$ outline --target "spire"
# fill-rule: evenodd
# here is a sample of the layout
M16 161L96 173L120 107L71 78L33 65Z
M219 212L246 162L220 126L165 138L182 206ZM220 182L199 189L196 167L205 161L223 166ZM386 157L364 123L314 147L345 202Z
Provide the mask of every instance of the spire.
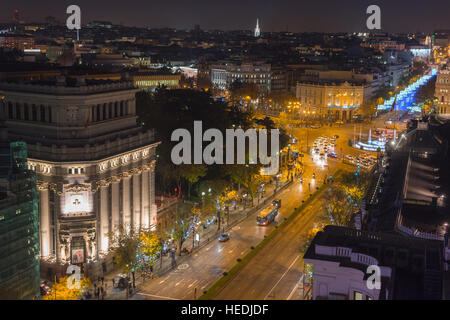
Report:
M255 37L259 37L260 35L259 19L257 17L257 21L256 26L254 31L254 35Z

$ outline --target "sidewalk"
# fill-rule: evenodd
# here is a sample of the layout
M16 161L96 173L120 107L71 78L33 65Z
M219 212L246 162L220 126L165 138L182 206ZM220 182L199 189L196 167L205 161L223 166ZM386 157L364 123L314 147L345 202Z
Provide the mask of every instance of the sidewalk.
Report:
M230 210L228 218L226 213L222 218L224 223L221 226L221 230L217 230L218 226L214 223L207 226L207 228L199 230L200 241L195 241L194 247L191 233L183 244L183 248L190 250L193 248L192 253L175 254L175 265L173 265L171 255L167 254L160 259L156 260L153 269L153 280L177 268L182 268L184 263L189 260L190 255L195 253L204 246L214 240L224 231L226 232L249 216L260 210L272 201L275 196L281 191L291 184L286 178L287 173L284 173L276 191L275 185L267 185L263 197L258 200L255 199L255 206L245 208L241 205L234 210ZM107 300L123 299L127 298L126 290L113 289L112 278L117 279L120 272L116 271L104 276L104 290L106 284L106 296L103 298ZM141 273L136 273L135 278L136 290L145 282L150 281L149 277L143 279Z

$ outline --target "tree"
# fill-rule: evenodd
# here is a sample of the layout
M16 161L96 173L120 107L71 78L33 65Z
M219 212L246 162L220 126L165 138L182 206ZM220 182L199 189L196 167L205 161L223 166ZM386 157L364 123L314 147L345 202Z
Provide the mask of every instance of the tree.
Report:
M325 212L330 221L330 224L339 226L343 226L350 227L353 221L353 207L350 201L348 196L342 188L336 187L331 187L327 193L327 200L325 206Z
M207 167L204 165L180 165L179 168L182 179L183 177L188 183L188 196L190 197L191 185L199 181L199 179L205 176L207 172Z
M139 261L137 256L139 243L139 234L132 228L127 232L121 225L117 232L109 234L110 247L109 252L113 255L115 264L123 271L123 273L127 274L136 270L138 266Z
M73 280L72 284L68 283L70 282L68 275L59 279L51 288L51 292L43 297L43 300L78 300L83 295L83 291L87 289L91 286L91 282L88 278L84 278L80 279L80 285L78 286L75 285L75 280Z
M370 177L367 172L362 171L356 176L352 173L346 173L342 175L340 186L346 194L350 197L350 201L353 206L359 206L367 191L368 185L369 185Z
M153 231L149 230L142 230L139 235L139 250L142 255L148 259L148 261L146 261L149 265L153 265L153 263L157 256L161 251L162 247L161 244L161 240L157 233Z

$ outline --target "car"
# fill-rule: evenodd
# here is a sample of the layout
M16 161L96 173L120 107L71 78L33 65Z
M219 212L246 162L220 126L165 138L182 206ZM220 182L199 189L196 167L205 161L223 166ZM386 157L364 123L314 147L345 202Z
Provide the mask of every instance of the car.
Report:
M337 158L337 155L333 152L334 153L330 153L329 152L328 157L334 158Z
M228 233L224 233L220 235L218 239L221 242L226 242L231 239L230 238L230 237Z
M336 121L335 124L342 125L345 123L342 121Z

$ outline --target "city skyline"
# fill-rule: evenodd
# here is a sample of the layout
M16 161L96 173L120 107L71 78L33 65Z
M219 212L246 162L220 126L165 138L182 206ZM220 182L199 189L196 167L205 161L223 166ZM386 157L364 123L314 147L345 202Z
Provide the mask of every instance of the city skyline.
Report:
M277 32L281 31L304 32L362 32L367 31L366 22L367 17L366 8L373 3L369 1L349 1L344 4L328 0L320 2L297 2L288 0L259 2L255 1L249 1L245 3L233 0L224 3L216 2L210 3L203 0L188 4L178 0L173 0L169 2L149 3L138 0L133 0L127 4L98 1L94 3L82 0L75 3L81 7L83 25L93 20L104 20L129 26L156 28L169 27L179 29L191 29L198 23L203 30L253 30L258 17L262 32ZM432 0L425 3L413 3L403 0L392 3L385 1L377 1L381 9L382 30L390 32L431 32L438 29L450 29L450 24L443 14L438 13L450 11L450 2L439 0ZM45 0L38 3L24 0L4 4L0 14L0 22L11 22L14 9L19 10L21 20L28 22L43 22L47 16L53 16L62 21L66 19L65 11L68 5L73 4L66 1L51 5L49 0ZM136 11L137 6L142 9ZM405 8L409 9L406 14Z

